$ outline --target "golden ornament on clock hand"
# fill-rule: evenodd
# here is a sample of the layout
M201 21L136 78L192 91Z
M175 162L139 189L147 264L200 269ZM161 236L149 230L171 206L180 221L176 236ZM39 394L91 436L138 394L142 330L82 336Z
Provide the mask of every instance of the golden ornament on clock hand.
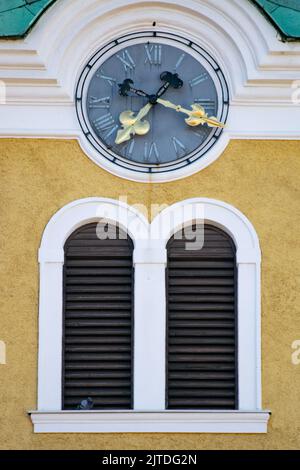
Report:
M136 135L145 135L149 132L150 128L150 123L146 120L142 120L148 113L152 107L152 104L148 103L138 112L137 116L132 110L125 111L121 113L119 119L122 125L122 129L119 130L115 141L116 144L120 144L130 140L131 136Z
M210 127L216 127L223 128L226 126L220 122L214 117L209 117L202 106L198 104L191 104L191 110L186 109L179 105L176 105L169 101L158 98L157 102L165 107L173 109L178 112L184 113L189 116L185 121L188 125L194 127L200 125L206 124Z

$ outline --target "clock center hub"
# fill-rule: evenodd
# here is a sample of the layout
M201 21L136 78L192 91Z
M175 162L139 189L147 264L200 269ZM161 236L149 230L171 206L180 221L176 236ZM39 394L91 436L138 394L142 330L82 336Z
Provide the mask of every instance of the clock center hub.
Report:
M149 103L153 105L157 104L157 95L153 94L149 96Z

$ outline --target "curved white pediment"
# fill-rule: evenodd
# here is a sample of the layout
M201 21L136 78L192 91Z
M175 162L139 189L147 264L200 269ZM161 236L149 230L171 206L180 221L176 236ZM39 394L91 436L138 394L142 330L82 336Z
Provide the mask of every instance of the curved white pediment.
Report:
M247 98L252 102L261 98L273 100L274 79L279 84L280 80L290 81L296 79L296 72L300 70L300 44L280 42L275 30L247 0L188 0L184 3L177 0L154 1L150 0L120 0L112 2L108 0L60 0L42 17L34 29L25 40L4 42L0 46L1 69L6 69L6 73L1 75L10 83L23 80L24 86L30 82L37 84L44 82L48 89L49 98L59 97L67 102L72 102L77 78L88 59L102 46L113 39L126 33L149 30L156 21L156 29L185 35L209 51L221 66L228 79L233 103ZM270 93L259 90L263 84L270 87ZM283 91L276 99L284 101ZM246 90L250 83L255 90ZM55 86L56 91L49 92Z

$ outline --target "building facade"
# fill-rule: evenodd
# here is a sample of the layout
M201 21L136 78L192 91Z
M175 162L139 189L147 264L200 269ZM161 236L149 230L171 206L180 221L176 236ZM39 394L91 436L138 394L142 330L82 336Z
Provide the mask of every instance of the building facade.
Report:
M246 0L130 1L85 0L20 1L10 8L0 2L0 68L1 268L0 367L1 449L299 449L298 391L300 384L300 338L298 314L300 142L300 6L293 0L251 1Z

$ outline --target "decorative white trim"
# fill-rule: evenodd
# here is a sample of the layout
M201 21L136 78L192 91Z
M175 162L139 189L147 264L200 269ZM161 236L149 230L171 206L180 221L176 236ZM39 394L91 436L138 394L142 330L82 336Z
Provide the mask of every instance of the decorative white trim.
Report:
M121 226L131 237L134 243L135 287L135 294L134 403L134 410L163 411L165 407L165 346L166 302L165 285L166 245L171 236L181 228L197 221L205 221L220 227L230 235L235 243L237 251L238 281L239 410L261 411L260 317L260 249L257 234L248 219L237 209L223 202L205 198L196 198L180 202L169 207L156 216L151 224L135 209L122 202L103 198L88 198L72 202L58 211L49 222L44 232L39 253L40 271L40 316L39 333L38 408L40 412L61 411L62 276L64 243L70 234L81 225L104 218Z
M230 411L214 412L216 411L192 412L172 412L168 411L162 412L125 412L119 411L113 412L85 411L43 412L33 411L29 413L33 424L35 433L119 433L127 432L142 433L254 433L266 433L270 415L269 411L251 412Z
M300 139L300 133L298 123L299 105L293 104L293 83L299 80L300 62L300 45L296 43L283 43L278 40L276 31L248 0L178 0L119 0L112 2L108 0L59 0L46 12L26 39L19 41L0 41L0 78L6 87L6 104L0 104L0 119L2 123L0 137L21 137L76 138L84 151L94 162L112 173L134 181L151 182L171 181L188 176L206 167L220 156L231 139L239 138L276 139ZM75 114L74 93L76 82L82 69L92 55L110 40L128 33L150 30L155 20L157 30L184 35L188 30L191 40L208 50L221 66L230 87L231 106L226 131L216 146L203 158L182 170L150 176L120 168L99 157L83 136Z

